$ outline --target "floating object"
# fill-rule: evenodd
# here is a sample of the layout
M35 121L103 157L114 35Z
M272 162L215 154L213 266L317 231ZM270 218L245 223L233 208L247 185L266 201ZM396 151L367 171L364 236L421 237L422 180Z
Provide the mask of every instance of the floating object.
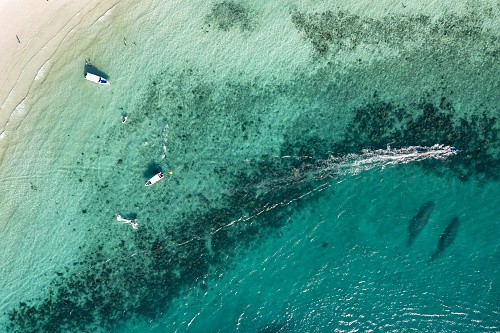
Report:
M146 182L145 186L151 186L162 179L163 179L164 176L162 172L160 172L158 173L152 177Z
M417 147L416 149L417 153L424 153L428 152L428 149L420 147Z
M85 74L85 79L86 79L92 82L102 85L110 85L110 82L106 79L97 75L87 72Z
M173 171L171 170L167 173L170 175L174 174L173 173Z
M118 214L116 218L117 220L117 221L121 222L125 224L130 224L133 229L137 229L138 228L138 224L137 224L136 220L132 220L124 218L120 215Z
M434 151L432 148L434 148L437 146L432 146L434 147L416 147L416 152L420 154L430 153L432 149ZM448 151L454 154L458 153L459 151L456 147L450 146L446 147L442 147L442 148L449 149ZM441 147L436 147L439 148Z

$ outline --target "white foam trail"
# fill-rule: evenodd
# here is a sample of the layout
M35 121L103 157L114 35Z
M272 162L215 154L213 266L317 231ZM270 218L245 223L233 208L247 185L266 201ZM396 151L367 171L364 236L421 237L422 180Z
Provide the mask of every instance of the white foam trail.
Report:
M190 321L187 325L187 327L191 327L190 326L193 322L200 314L200 312L198 312Z
M25 99L23 99L16 107L14 110L13 114L21 116L25 116L27 111L26 112L25 103Z
M324 160L318 160L313 163L307 163L303 166L292 171L290 176L263 182L257 185L257 188L263 188L265 192L272 191L291 186L291 185L312 180L320 180L334 177L342 175L357 174L362 171L366 171L378 167L384 168L389 165L404 164L430 159L444 159L457 153L452 151L452 147L438 144L429 147L421 146L413 146L395 149L391 149L389 145L384 149L373 150L365 149L359 154L350 154L339 157L331 156ZM326 181L307 192L299 194L295 197L274 203L266 203L261 209L256 211L253 215L243 215L218 228L211 231L212 235L223 229L228 228L240 223L244 223L270 210L288 205L303 198L325 190L330 186L330 182ZM196 236L191 239L177 245L181 246L195 240L202 240L203 238ZM285 156L281 158L312 159L308 156L297 157L289 156Z
M41 80L45 75L49 66L50 66L50 60L47 60L38 71L34 79L35 81L37 80Z
M336 175L357 174L362 171L366 171L378 167L384 168L390 165L405 164L430 159L444 159L451 155L456 154L451 151L452 147L438 144L429 147L417 146L413 146L395 149L391 149L389 145L386 149L370 150L363 150L361 154L350 154L340 157L331 156L326 160L320 162L320 167L313 172L315 176L320 179ZM417 149L425 150L425 152L418 152Z
M163 153L161 157L163 159L166 157L167 149L168 130L169 128L168 124L166 124L163 130L162 134L164 143L162 147Z
M114 7L114 6L112 7L106 11L103 15L98 18L97 21L102 21L107 19L111 13Z
M289 176L277 179L267 180L257 185L258 188L263 188L267 190L276 189L289 186L290 183L297 183L306 182L312 180L318 180L336 177L344 175L354 175L363 171L367 171L377 167L384 168L391 165L404 164L421 161L428 159L443 159L455 154L452 150L452 146L437 144L429 147L423 146L412 146L392 149L388 144L387 149L379 149L375 150L365 149L359 154L350 154L342 156L330 156L324 160L317 160L313 162L304 163L301 167L292 169ZM296 157L298 158L310 160L309 156ZM291 156L285 156L284 158L295 158ZM426 152L418 152L417 149L419 149Z

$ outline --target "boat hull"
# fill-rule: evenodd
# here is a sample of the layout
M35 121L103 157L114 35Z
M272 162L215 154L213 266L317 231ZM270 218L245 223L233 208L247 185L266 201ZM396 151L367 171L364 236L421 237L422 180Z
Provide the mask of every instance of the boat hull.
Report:
M150 178L146 183L145 186L151 186L158 182L159 181L164 178L164 176L162 172L159 172L159 173Z
M85 79L86 79L94 83L96 83L102 85L110 85L110 82L106 79L97 75L88 72L86 73L85 74Z

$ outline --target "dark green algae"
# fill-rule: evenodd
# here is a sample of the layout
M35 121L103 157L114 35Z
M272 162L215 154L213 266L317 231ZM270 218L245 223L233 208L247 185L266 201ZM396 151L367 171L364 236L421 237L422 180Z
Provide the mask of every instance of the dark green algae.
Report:
M222 202L215 205L208 202L205 208L187 212L173 226L152 228L145 222L130 240L119 242L110 257L109 245L102 241L82 249L82 257L72 268L58 273L51 285L49 297L31 302L23 302L7 313L9 319L8 330L16 332L69 332L99 330L112 331L131 318L138 320L159 318L172 300L189 287L206 288L217 271L230 269L235 259L266 238L278 235L287 224L292 214L318 198L316 189L326 182L307 175L318 168L316 161L327 158L329 154L340 156L367 148L384 148L389 141L395 147L412 145L441 143L458 146L462 152L448 162L431 162L420 164L444 177L456 176L465 181L471 177L483 179L498 179L498 158L488 152L488 144L498 142L497 118L482 115L466 119L454 119L452 102L444 98L438 107L430 102L419 104L411 108L403 108L391 102L376 102L351 110L353 116L341 141L304 135L294 141L286 140L281 149L281 155L310 156L308 159L278 159L263 156L250 162L240 171L223 171L223 166L213 170L219 177L229 179L229 190L222 195ZM214 93L205 85L190 97L180 94L184 99L201 107L225 107L211 104L216 98L199 98L201 90L206 97ZM231 90L240 88L240 93L255 93L250 85L233 84L226 94L235 95ZM228 223L244 216L252 217L227 227ZM253 103L248 103L246 111L251 111L260 98L253 98ZM274 209L265 210L269 203L278 203ZM292 200L310 191L309 195L297 201ZM163 193L159 201L167 199L168 193ZM294 169L300 169L300 174L292 176ZM160 209L169 209L167 204Z
M22 303L8 314L12 330L24 332L44 332L85 331L101 329L112 330L123 321L135 316L141 319L159 317L169 303L185 289L194 285L203 286L202 280L217 269L226 268L232 263L228 258L233 258L259 240L268 236L266 232L283 227L287 222L286 217L294 210L300 208L304 201L294 202L280 208L268 211L245 222L240 222L230 228L225 227L229 221L237 219L241 216L241 210L245 210L251 215L257 215L267 202L287 202L299 192L311 190L312 184L291 187L289 191L271 191L264 195L256 198L255 191L245 190L240 191L238 186L226 202L227 208L213 210L201 215L195 213L191 214L175 228L166 228L161 232L150 230L145 223L134 235L132 248L135 255L131 256L132 251L126 242L122 242L110 262L106 262L107 255L104 244L100 244L86 253L81 261L75 264L82 267L78 274L63 274L52 282L50 296L37 305ZM254 176L242 174L236 177L239 184L252 184L261 180L260 175ZM278 172L271 167L260 163L259 168L265 172ZM205 237L211 237L211 247L207 248ZM179 245L172 247L171 242L174 238Z
M210 282L220 271L231 269L237 259L269 237L276 237L290 222L289 216L320 197L317 190L329 180L309 176L329 155L341 156L368 148L385 148L388 143L395 147L441 143L458 147L461 153L444 161L426 161L418 164L441 177L457 177L465 182L472 178L486 181L499 179L498 132L498 109L467 117L456 117L453 97L438 93L423 96L419 102L404 103L381 97L384 91L373 92L373 99L354 107L346 107L343 111L351 114L345 130L341 135L327 131L311 132L311 125L319 129L328 128L330 117L340 112L326 102L321 111L325 116L310 119L307 123L299 121L284 132L280 156L307 156L307 158L278 159L268 155L257 156L237 168L229 160L213 167L213 177L219 177L225 189L217 201L195 192L186 194L186 200L199 200L202 204L180 214L175 222L146 220L130 239L120 239L109 245L110 240L102 237L82 248L81 258L62 271L58 271L45 298L22 302L5 314L9 320L5 330L13 332L50 332L113 331L132 318L142 321L161 317L171 302L189 288L198 287L210 291ZM141 105L122 131L102 135L103 146L90 154L81 154L79 165L91 164L108 153L106 144L127 137L127 131L143 131L163 119L173 129L195 125L202 131L208 131L203 125L220 118L230 128L225 134L232 140L246 141L262 133L263 120L256 117L265 105L271 105L279 97L305 104L316 98L334 99L337 87L333 81L317 76L300 75L301 79L290 83L277 82L263 86L258 82L242 82L228 80L222 87L207 81L203 74L189 68L181 73L163 73L152 80ZM323 36L338 20L350 22L348 26L361 28L359 18L328 13L321 17L294 14L294 23L305 32L319 52L331 52L333 41L352 32L342 30ZM120 200L105 181L100 180L91 169L74 174L79 183L92 183L97 193L84 209L93 218L112 213L111 207ZM172 149L180 153L197 140L217 140L217 135L209 137L195 133L173 131L178 137ZM169 209L169 192L148 193L158 212ZM157 167L160 162L147 159L158 145L141 148L140 154L144 156L144 172ZM225 5L211 13L236 13L235 25L245 23L245 15ZM125 154L116 164L125 172L128 161ZM197 169L194 162L186 161L185 169ZM104 199L110 208L95 208ZM397 40L389 30L387 40ZM292 200L306 193L311 193L298 200ZM147 139L160 140L158 134ZM271 204L277 204L273 209L265 210ZM360 32L360 40L368 38ZM416 18L424 25L425 18ZM449 29L458 33L453 24ZM230 221L239 221L229 227ZM241 220L242 215L250 218Z
M252 29L253 19L252 11L245 5L239 2L233 1L221 1L223 2L218 2L213 5L210 12L206 17L206 21L209 26L214 26L220 30L225 31L229 31L230 29L238 27L242 31L247 31Z
M322 56L337 53L342 50L352 50L361 45L377 45L382 44L402 50L406 48L405 44L411 41L424 40L427 46L434 45L439 48L446 44L455 44L479 43L483 48L483 54L496 56L494 52L498 39L494 34L485 33L483 26L484 18L494 18L493 14L486 10L472 10L468 15L460 16L449 14L443 15L437 19L427 15L388 15L382 19L364 17L345 11L328 11L312 13L293 11L291 17L296 29L301 32L317 53Z

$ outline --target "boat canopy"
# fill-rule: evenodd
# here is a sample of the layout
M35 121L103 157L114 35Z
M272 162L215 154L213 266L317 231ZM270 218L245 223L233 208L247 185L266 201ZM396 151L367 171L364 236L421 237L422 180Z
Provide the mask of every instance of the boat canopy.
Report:
M159 173L155 175L146 182L145 186L151 186L163 178L164 176L162 172L159 172Z
M104 85L109 85L110 83L108 80L97 75L90 73L87 72L85 75L85 79L86 79L92 82Z

